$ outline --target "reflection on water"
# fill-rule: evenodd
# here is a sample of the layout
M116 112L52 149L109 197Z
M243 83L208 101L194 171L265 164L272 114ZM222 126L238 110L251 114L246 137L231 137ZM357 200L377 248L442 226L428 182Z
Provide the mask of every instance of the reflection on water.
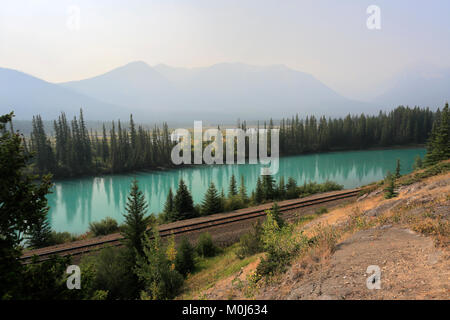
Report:
M183 178L191 191L195 202L200 202L211 180L220 191L223 187L227 193L228 183L232 173L236 175L239 183L241 174L245 177L246 186L249 193L254 189L260 169L259 165L247 165L231 165L201 166L183 169L148 173L144 172L131 174L67 180L56 182L52 194L48 195L50 210L50 221L53 228L58 231L67 231L75 233L82 233L86 231L90 222L100 220L108 216L122 222L125 202L128 194L131 181L134 176L139 180L140 187L150 204L150 212L157 213L162 210L169 188L176 189L179 179ZM403 174L411 171L414 158L418 155L423 157L426 149L403 149L401 150L388 150L341 152L288 157L280 159L280 168L276 178L293 176L300 183L310 181L321 182L330 180L343 184L345 188L357 187L383 178L387 170L394 171L397 157L401 160Z

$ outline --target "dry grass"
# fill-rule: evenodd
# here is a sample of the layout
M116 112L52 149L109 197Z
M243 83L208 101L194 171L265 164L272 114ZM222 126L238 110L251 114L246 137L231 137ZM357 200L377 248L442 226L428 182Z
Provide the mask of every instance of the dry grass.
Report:
M398 200L402 200L406 204L411 199L417 199L418 203L423 206L422 201L427 201L427 205L432 208L450 201L450 186L445 186L435 190L428 190L424 188L412 193L400 192L399 196L393 199L385 199L382 192L377 195L367 198L362 201L343 206L315 219L309 223L299 226L296 230L314 240L314 244L301 252L292 262L292 267L288 272L288 280L295 280L319 270L329 261L335 250L337 244L345 240L358 231L389 224L396 224L428 236L432 236L438 246L448 248L450 233L450 225L448 219L443 219L438 215L429 214L429 211L419 215L413 213L416 206L401 205L392 209L388 208L378 215L373 217L364 215L368 211L388 203L393 203ZM437 176L430 177L420 181L426 186L448 179L450 174L444 174ZM286 281L286 276L282 277L278 276L275 279L279 284Z
M251 298L259 295L260 291L275 289L281 291L289 286L282 286L284 282L304 277L320 269L327 264L335 251L337 244L345 240L358 231L388 224L397 225L410 229L427 236L431 236L440 247L448 248L450 236L450 226L448 218L444 219L439 215L433 213L433 209L437 206L448 205L450 201L450 185L441 183L450 177L450 173L418 179L417 173L422 174L426 171L423 170L401 178L403 186L399 191L398 196L392 199L385 199L382 190L382 184L373 184L369 195L362 200L341 206L323 214L313 214L302 218L293 226L294 238L306 236L310 240L310 244L304 247L291 260L291 265L286 274L276 274L270 279L263 281L256 281L262 279L254 273L256 269L261 255L253 256L243 260L238 260L234 254L226 253L222 256L213 258L204 269L188 278L185 292L180 298L192 298L198 296L206 298L205 292L223 291L213 297L218 299L239 298ZM368 211L376 209L382 207L376 215L366 215ZM415 180L415 184L408 184L411 178ZM397 202L398 206L389 207ZM245 266L245 273L241 272ZM431 188L434 183L437 187Z
M182 294L176 299L206 299L205 292L214 286L222 280L229 278L241 270L248 265L259 259L263 254L258 254L241 260L237 257L236 252L238 248L237 244L236 244L224 249L223 253L211 258L199 258L196 262L196 271L187 278L184 285Z

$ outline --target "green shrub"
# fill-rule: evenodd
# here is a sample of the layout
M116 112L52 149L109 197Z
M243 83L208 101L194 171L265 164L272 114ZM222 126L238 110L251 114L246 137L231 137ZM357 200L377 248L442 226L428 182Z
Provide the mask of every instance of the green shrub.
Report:
M244 257L250 256L263 251L262 234L263 231L261 223L259 221L254 224L252 229L250 232L245 234L240 237L239 248L236 253L236 256L241 259L246 258Z
M162 247L158 230L155 228L153 232L154 234L154 239L150 240L146 234L144 237L144 252L142 256L138 256L135 271L139 279L144 285L144 291L141 292L141 298L157 300L174 298L179 292L184 280L182 275L175 269L168 257L168 253Z
M331 181L326 181L325 183L319 184L315 182L304 183L304 185L297 188L298 192L299 195L300 193L300 197L305 197L314 194L324 192L335 191L344 189L343 188L343 186Z
M20 276L10 297L15 300L61 300L70 299L76 290L69 290L65 284L66 278L65 272L68 265L70 265L70 257L53 256L48 260L38 263L37 255L33 263L27 265L22 268ZM2 295L0 298L4 299L8 297Z
M198 239L196 249L198 255L202 257L210 257L214 256L218 252L218 248L215 246L213 242L210 234L206 232L201 234Z
M107 300L108 295L108 291L101 290L97 290L91 295L89 300Z
M194 270L195 266L194 258L195 250L194 248L186 238L183 238L178 250L175 261L175 268L179 273L185 277Z
M328 209L325 207L321 207L319 208L314 212L319 215L323 214L328 213Z
M77 237L73 235L68 232L60 232L52 231L51 236L51 241L54 245L66 243L71 242L77 240Z
M450 171L450 163L448 162L442 162L431 166L427 168L422 172L413 175L419 179L422 179L433 176Z
M262 239L264 250L267 254L265 258L262 258L260 263L257 268L257 274L263 276L270 276L277 272L283 271L290 262L290 260L299 250L308 245L308 241L307 237L294 233L293 225L286 225L282 227L279 226L272 212L269 211L263 225L263 230Z
M108 297L108 291L99 289L96 287L96 283L97 271L95 262L98 256L84 256L79 266L81 270L81 286L80 290L71 290L76 296L72 298L75 299L102 300L106 300Z
M285 187L286 189L286 199L291 199L298 198L299 196L297 184L295 180L291 177L289 177L288 182Z
M100 236L107 235L113 233L119 232L119 228L118 224L116 220L110 217L106 217L106 218L98 222L91 222L89 225L89 231L93 233L96 236Z
M233 195L225 200L224 203L224 209L223 211L225 212L237 210L246 207L246 205L243 199L240 195Z
M260 262L257 267L256 274L263 276L273 276L275 273L284 271L285 267L290 262L290 255L286 252L276 252L278 253L273 253L264 258L265 257L261 258Z
M278 225L281 229L285 225L285 221L282 219L280 215L281 215L280 209L277 203L275 202L270 210L271 213Z
M319 192L325 192L341 190L343 189L343 185L341 185L335 182L331 181L327 181L319 185Z
M129 262L132 261L130 251L127 247L121 248L114 248L110 247L101 250L99 254L95 257L93 262L95 270L95 278L93 282L93 289L107 291L108 293L108 299L133 299L137 297L138 283L137 278L132 271L134 266Z

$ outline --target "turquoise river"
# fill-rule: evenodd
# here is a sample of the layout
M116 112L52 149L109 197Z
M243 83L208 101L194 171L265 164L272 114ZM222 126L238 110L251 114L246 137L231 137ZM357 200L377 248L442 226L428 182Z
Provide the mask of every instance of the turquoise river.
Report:
M239 183L240 175L244 176L247 189L249 193L254 189L260 169L259 165L242 164L244 165L235 165L197 166L164 171L142 172L56 181L52 193L48 197L50 209L49 218L53 229L57 231L67 231L78 234L86 232L91 221L98 221L108 216L116 219L119 223L123 221L124 208L131 181L135 176L138 180L140 187L149 203L149 213L158 213L162 210L169 188L175 190L179 179L183 178L191 191L195 203L200 203L211 180L220 191L223 187L226 193L231 175L235 174ZM298 184L308 181L322 182L329 180L342 184L346 188L358 187L383 178L388 170L395 171L396 159L400 159L401 163L402 173L411 172L414 159L417 155L424 156L426 149L401 149L337 152L285 157L280 159L279 173L274 177L278 180L280 176L295 178Z

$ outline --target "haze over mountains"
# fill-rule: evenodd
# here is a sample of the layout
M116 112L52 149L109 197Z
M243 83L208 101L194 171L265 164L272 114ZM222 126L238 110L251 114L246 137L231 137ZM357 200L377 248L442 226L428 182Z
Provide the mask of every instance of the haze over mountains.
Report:
M217 123L234 122L238 118L249 120L288 117L294 114L340 116L350 113L376 113L381 109L388 109L400 105L441 107L450 96L450 69L419 69L406 71L394 79L389 90L369 102L356 101L343 97L309 74L293 70L283 65L277 65L261 67L237 63L224 63L202 68L175 68L164 65L150 66L143 62L133 62L101 75L88 79L57 84L48 82L15 70L0 68L0 109L2 114L14 109L18 119L29 119L36 114L40 114L45 119L55 119L63 110L71 117L78 113L79 107L83 108L86 119L99 120L128 119L130 112L140 122L158 122L165 121L177 123L201 120Z
M438 107L442 108L446 102L450 100L450 68L440 68L428 64L422 63L411 66L403 71L391 80L390 87L386 92L372 100L378 105L390 106L403 104L412 106L416 105L423 106L428 106L433 108Z
M66 88L60 85L51 83L12 69L0 68L0 113L3 114L14 110L17 119L30 120L33 115L40 114L45 119L54 119L63 111L70 115L78 114L80 107L89 111L89 116L95 119L101 119L107 109L112 113L122 111L117 107L94 99Z

